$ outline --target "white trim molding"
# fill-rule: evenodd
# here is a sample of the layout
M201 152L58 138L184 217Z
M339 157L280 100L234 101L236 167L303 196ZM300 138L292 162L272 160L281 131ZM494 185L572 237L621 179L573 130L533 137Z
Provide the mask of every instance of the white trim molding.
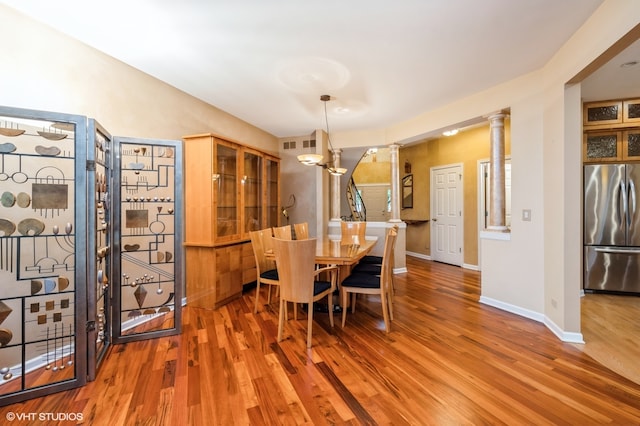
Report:
M577 343L584 344L584 340L581 333L565 332L546 316L540 313L526 309L490 298L481 296L478 302L518 315L542 323L555 335L562 341L568 343Z

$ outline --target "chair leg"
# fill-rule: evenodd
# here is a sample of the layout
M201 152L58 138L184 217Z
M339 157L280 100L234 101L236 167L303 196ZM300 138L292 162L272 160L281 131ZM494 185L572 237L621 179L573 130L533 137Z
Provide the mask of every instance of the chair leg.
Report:
M313 314L313 302L311 302L310 304L309 302L308 317L308 322L307 343L307 348L311 348L312 344L312 334Z
M389 318L389 310L388 301L386 296L383 291L381 294L381 302L386 333L389 333L390 329Z
M387 298L387 302L389 309L389 316L390 320L393 320L393 290L390 290Z
M271 302L271 295L272 285L268 285L268 289L267 302L269 305Z
M342 307L343 305L342 314L342 328L346 327L345 326L347 309L348 292L343 288L341 291L342 291Z
M352 313L355 313L356 297L356 292L352 293L352 298L351 303Z
M328 301L328 308L329 312L330 324L333 329L334 326L334 317L333 310L334 312L333 305L333 294L329 294L327 297Z
M279 319L278 328L278 335L277 339L279 343L282 340L284 321L286 313L286 302L282 299L280 299Z
M255 303L254 314L257 314L259 305L260 291L260 282L259 280L257 281L256 290Z

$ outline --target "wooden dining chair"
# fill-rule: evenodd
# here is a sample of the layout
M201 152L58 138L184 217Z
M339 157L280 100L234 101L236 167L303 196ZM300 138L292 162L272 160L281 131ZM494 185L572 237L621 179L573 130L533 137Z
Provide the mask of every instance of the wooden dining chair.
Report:
M353 244L356 240L353 238L357 236L358 240L364 241L366 233L366 222L360 221L341 221L341 244Z
M307 222L303 222L301 223L297 223L293 225L294 229L295 239L308 239L309 237L309 227Z
M332 328L334 324L332 294L336 288L338 268L334 266L315 269L316 239L295 240L273 239L273 246L280 282L280 306L278 330L278 341L282 340L285 319L288 319L287 302L293 302L295 307L297 303L304 303L308 304L307 314L308 318L307 335L307 347L310 348L312 344L313 303L327 296L330 321ZM329 281L318 280L318 275L325 272L329 272Z
M255 304L254 313L258 312L260 293L260 287L262 283L268 285L267 303L271 304L271 290L273 286L279 286L280 283L275 261L266 257L267 250L273 250L273 243L272 230L268 228L261 230L249 232L255 259L257 272Z
M367 255L362 258L357 265L354 266L351 272L354 273L364 273L376 275L380 275L381 273L383 257L379 256ZM393 268L395 262L392 256L390 263L392 268ZM394 225L393 228L397 233L399 228L398 225Z
M285 226L277 227L272 227L273 233L274 238L285 239L291 240L292 238L291 229L291 225L286 225Z
M353 273L344 279L341 284L342 304L343 308L342 315L342 327L345 326L347 310L348 295L352 294L351 305L352 313L355 313L356 294L375 294L380 295L382 309L386 332L390 332L390 322L393 318L393 287L392 283L393 267L392 262L397 236L397 231L395 227L390 228L385 238L382 266L380 275L369 274L365 273Z

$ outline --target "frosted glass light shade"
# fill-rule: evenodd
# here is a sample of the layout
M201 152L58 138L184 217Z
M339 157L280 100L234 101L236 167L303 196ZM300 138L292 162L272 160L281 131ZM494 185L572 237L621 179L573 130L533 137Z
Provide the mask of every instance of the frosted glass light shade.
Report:
M302 154L297 156L298 161L303 164L308 165L315 165L319 164L322 160L323 156L319 154Z
M329 173L336 176L340 176L346 173L348 169L344 168L335 168L329 167L331 168L328 168Z

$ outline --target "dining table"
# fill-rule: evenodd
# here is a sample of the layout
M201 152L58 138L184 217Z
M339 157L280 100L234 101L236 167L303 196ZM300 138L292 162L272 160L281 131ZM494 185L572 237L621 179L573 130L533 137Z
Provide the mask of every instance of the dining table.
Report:
M353 241L344 241L338 237L325 236L316 238L316 250L315 263L319 265L337 265L339 269L339 284L350 274L353 267L365 256L370 252L376 244L378 239L377 237L368 237L363 240ZM275 260L275 256L272 250L266 252L266 257Z
M378 241L378 237L372 236L368 236L364 239L344 240L339 237L325 236L316 239L316 248L315 263L318 265L336 265L338 268L338 285L339 287L343 280L350 275L352 269L358 262L372 250ZM342 298L335 296L336 300L334 303L334 312L340 312L344 307L340 306L340 302ZM321 304L316 304L316 310L322 312L326 312L328 306ZM271 249L264 252L267 258L275 260L275 255Z

